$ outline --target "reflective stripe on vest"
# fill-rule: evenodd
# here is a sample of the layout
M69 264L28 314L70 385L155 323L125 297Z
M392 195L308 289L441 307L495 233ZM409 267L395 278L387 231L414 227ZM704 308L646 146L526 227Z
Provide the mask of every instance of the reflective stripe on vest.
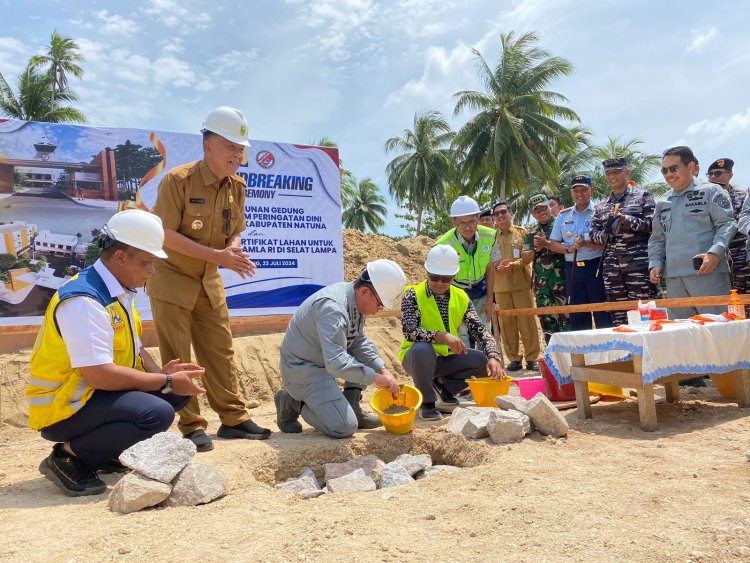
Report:
M448 332L454 336L458 334L458 326L462 323L468 307L469 299L467 295L462 289L451 286L449 289L450 293L448 312L449 323L450 327L447 331L435 299L434 295L427 296L426 287L427 281L425 280L414 286L406 286L405 292L414 287L414 289L420 314L420 326L428 330ZM432 343L433 348L438 356L447 356L452 354L447 345L443 344ZM399 359L402 363L406 352L416 343L405 339L401 343Z

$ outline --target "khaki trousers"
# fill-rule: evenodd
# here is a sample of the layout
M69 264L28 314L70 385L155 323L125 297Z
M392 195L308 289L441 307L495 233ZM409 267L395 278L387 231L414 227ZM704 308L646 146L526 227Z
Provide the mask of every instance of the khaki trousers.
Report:
M213 309L205 291L201 290L195 306L192 310L150 297L152 311L162 364L179 357L182 362L191 362L191 341L196 355L196 362L206 370L202 380L209 404L224 425L236 425L250 418L238 393L238 384L228 311L225 303L217 309ZM195 395L184 409L179 411L180 419L177 427L184 435L200 428L206 430L208 422L200 413L200 403Z
M519 331L524 350L526 361L536 361L540 354L539 336L537 331L536 316L520 316L516 317L502 316L500 319L503 347L509 362L522 360L519 347ZM512 291L502 292L495 292L495 302L501 310L535 307L531 288Z

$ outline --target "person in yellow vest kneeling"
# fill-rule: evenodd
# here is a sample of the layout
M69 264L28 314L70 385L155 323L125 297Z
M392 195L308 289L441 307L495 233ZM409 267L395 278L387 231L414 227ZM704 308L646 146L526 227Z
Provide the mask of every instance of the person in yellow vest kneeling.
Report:
M440 244L433 247L428 254L425 265L428 275L427 279L415 285L406 287L402 301L402 327L404 335L399 356L400 361L424 397L419 417L426 420L438 420L442 418L439 407L459 404L454 395L466 387L465 380L472 376L483 377L487 375L499 379L505 376L494 338L479 317L474 306L466 292L451 284L459 268L459 256L457 251L449 245ZM465 324L471 337L477 344L477 349L468 349L458 334L458 326Z
M57 442L51 454L40 463L39 470L69 496L97 495L106 491L106 484L97 476L97 472L120 472L126 469L116 460L125 449L170 427L178 410L184 407L192 396L204 392L193 380L204 375L203 367L172 360L161 369L141 345L142 325L134 303L137 288L143 286L153 271L155 259L167 257L162 248L164 233L160 218L145 211L127 210L114 215L103 228L99 241L102 251L100 259L63 284L50 301L32 352L30 367L31 377L26 393L29 404L29 425L46 439Z

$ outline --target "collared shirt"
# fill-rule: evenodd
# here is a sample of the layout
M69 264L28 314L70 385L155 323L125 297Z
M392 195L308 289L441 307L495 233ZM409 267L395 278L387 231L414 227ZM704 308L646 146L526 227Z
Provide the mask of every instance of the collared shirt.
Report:
M719 264L715 272L725 273L729 271L726 253L729 243L738 228L734 218L732 206L726 191L721 186L714 184L698 184L694 182L682 191L670 190L665 199L657 202L652 227L652 232L648 245L649 269L656 267L663 268L662 276L667 277L690 276L695 275L692 259L696 254L710 252L719 256Z
M473 256L476 251L477 247L478 238L478 234L479 233L475 232L474 236L469 242L464 238L456 228L456 234L457 238L463 247L466 252L469 256Z
M421 327L421 312L418 305L415 289L412 288L406 291L402 299L402 329L406 339L413 342L425 342L435 344L435 336L438 332ZM494 338L479 317L471 300L469 300L467 309L464 315L462 323L466 325L471 339L480 344L486 355L497 354L497 349ZM452 287L443 295L434 294L427 283L426 288L427 297L434 296L444 327L450 327L449 316L449 306Z
M579 235L584 235L584 239L588 241L590 237L589 233L591 228L593 214L595 209L591 200L586 208L580 213L575 205L562 211L556 219L553 228L550 240L561 241L565 247L571 246L575 238ZM594 249L586 247L582 247L577 250L576 259L582 261L599 258L602 252L600 249ZM574 257L573 253L566 253L565 256L566 261L572 262Z
M65 342L72 367L76 368L113 363L114 359L113 351L114 333L109 314L101 303L87 296L78 296L67 299L58 305L55 315L62 337ZM100 259L92 265L104 282L111 296L117 298L127 312L131 310L131 303L136 293L123 287ZM135 344L135 352L137 355L142 347L139 339ZM131 334L135 334L134 320L130 318Z
M152 211L161 218L165 229L171 229L201 245L220 250L225 248L229 239L245 230L245 181L238 176L231 176L220 183L203 160L176 167L168 172L159 185L156 203ZM217 264L204 261L167 248L168 259L157 261L156 270L147 284L149 296L189 309L193 308L203 287L214 309L225 303L225 294ZM223 229L225 220L229 222L229 234L225 236ZM225 209L232 216L224 219Z
M531 275L531 264L523 264L520 258L527 232L525 228L512 224L507 231L503 233L499 228L496 232L496 239L492 251L492 261L496 268L504 260L510 260L509 270L495 273L493 291L498 292L516 291L523 289L530 289Z

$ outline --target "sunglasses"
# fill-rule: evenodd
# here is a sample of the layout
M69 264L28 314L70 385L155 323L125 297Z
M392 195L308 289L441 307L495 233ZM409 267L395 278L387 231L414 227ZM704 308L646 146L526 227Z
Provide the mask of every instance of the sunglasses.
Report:
M229 236L231 233L231 209L227 207L222 210L222 216L223 220L222 231L225 236Z
M541 205L534 207L532 210L533 213L540 213L548 209L548 206L546 205Z
M675 173L679 170L681 165L677 164L666 167L662 167L661 170L662 175L664 175L668 173Z
M503 216L509 213L509 210L507 209L500 209L495 211L494 210L493 214L496 218L497 217Z
M438 283L451 283L455 276L453 275L441 275L429 273L429 277L430 281Z
M706 173L707 177L719 176L727 172L724 170L713 170Z

